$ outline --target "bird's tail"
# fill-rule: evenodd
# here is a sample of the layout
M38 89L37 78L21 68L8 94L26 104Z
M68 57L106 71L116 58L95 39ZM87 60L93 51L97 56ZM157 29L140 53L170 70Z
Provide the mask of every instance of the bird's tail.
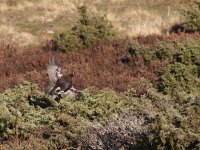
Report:
M49 60L49 65L52 66L59 66L60 64L60 58L58 56L54 56L50 59Z

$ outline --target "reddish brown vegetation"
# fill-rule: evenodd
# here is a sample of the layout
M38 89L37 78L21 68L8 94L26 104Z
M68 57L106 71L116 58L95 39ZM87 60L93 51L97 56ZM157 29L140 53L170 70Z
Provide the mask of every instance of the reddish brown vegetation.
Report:
M120 92L125 90L129 87L132 86L139 90L138 92L142 91L139 82L140 78L142 77L146 78L155 83L157 79L156 73L160 68L162 63L158 61L152 62L148 66L144 64L142 59L138 59L139 67L135 67L130 65L125 64L122 60L126 58L127 52L126 53L127 40L122 39L118 40L114 40L113 42L102 42L86 50L78 52L71 52L61 53L54 51L45 51L40 48L33 48L29 50L23 50L23 52L18 52L22 50L20 50L19 46L13 45L9 46L3 42L0 46L1 57L0 62L0 83L0 92L2 92L6 89L13 86L26 80L39 84L42 90L47 76L46 70L49 60L53 55L57 55L61 58L61 62L62 72L71 72L72 70L76 72L74 79L75 86L79 89L83 89L91 86L100 89L108 87ZM185 38L187 35L172 35L167 37L159 36L138 37L136 38L140 44L154 44L158 40L169 40L175 38ZM199 35L191 35L195 38L199 38Z
M168 41L177 39L181 40L181 39L183 40L188 38L198 40L200 38L200 34L196 32L192 34L181 32L177 33L179 34L173 33L168 36L156 35L150 35L145 37L143 36L138 36L133 39L137 40L139 43L140 44L145 44L152 45L156 43L158 41Z

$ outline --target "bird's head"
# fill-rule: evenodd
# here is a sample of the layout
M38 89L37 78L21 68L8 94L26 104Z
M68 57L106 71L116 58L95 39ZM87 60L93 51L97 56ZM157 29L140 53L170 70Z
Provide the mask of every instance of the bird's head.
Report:
M67 77L73 78L75 74L75 72L73 71L67 75L69 76Z

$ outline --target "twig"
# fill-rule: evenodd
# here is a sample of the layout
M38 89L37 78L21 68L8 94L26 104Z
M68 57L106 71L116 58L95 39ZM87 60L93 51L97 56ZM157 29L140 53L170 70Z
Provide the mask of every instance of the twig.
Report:
M18 125L18 118L17 116L15 123L15 139L16 145L16 149L18 149L19 145L19 138Z

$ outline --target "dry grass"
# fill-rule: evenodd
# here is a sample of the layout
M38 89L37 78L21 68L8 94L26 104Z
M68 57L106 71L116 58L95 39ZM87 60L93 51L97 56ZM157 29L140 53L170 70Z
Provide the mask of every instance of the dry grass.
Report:
M14 34L18 33L17 32L15 28L16 27L12 27L14 26L7 24L9 25L0 25L0 35L3 36L8 36Z
M0 28L0 40L3 41L10 41L10 43L15 42L16 42L20 45L22 46L33 45L38 44L35 42L39 42L37 41L35 36L27 32L18 32L16 28L14 26L10 25L1 25Z
M0 12L11 11L9 10L21 11L25 9L24 5L17 3L19 2L14 2L14 0L12 4L8 2L10 1L9 0L7 1L3 0L5 1L0 1L1 5L0 6Z
M31 43L29 44L37 43L43 39L47 37L51 37L53 32L58 30L69 29L78 19L78 14L77 7L83 4L87 6L90 14L97 13L101 15L106 15L108 19L112 22L115 28L120 31L123 36L126 35L133 36L138 35L161 34L166 33L166 29L176 22L180 21L179 13L178 10L181 0L178 0L175 2L171 0L167 1L159 0L143 0L139 1L133 0L111 0L113 1L105 0L102 1L98 0L68 0L70 1L62 0L35 0L37 1L29 0L0 0L0 12L1 22L0 20L1 33L7 33L11 36L10 32L13 32L12 36L17 36L14 34L19 34L23 35L23 38L28 36L26 44ZM33 42L30 42L30 37L36 37L38 38L32 38ZM22 43L18 37L19 43ZM170 5L170 11L168 10ZM11 24L11 26L7 25Z
M107 10L107 14L106 12L108 18L121 33L124 33L130 36L141 35L157 34L161 35L162 34L166 34L169 27L175 23L180 22L181 18L180 17L179 11L180 7L174 9L173 4L178 6L179 5L178 1L172 4L169 0L167 5L166 2L160 0L160 1L156 0L152 1L142 1L138 2L134 1L122 0L120 1L112 1L113 8Z
M175 15L169 18L164 18L158 14L154 13L156 12L152 12L145 10L127 10L121 14L121 16L116 15L118 14L113 14L112 12L108 14L108 19L111 20L116 27L120 32L125 33L130 36L141 35L159 34L160 35L164 33L163 31L167 29L173 24L177 22L179 22L180 19L179 16Z

